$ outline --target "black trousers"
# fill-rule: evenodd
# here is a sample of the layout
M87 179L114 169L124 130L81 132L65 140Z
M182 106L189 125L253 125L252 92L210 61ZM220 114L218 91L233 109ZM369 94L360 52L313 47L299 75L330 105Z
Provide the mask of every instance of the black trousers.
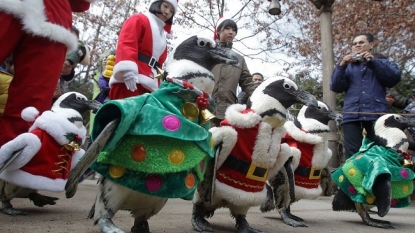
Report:
M346 159L350 158L352 155L358 152L362 144L363 136L362 132L364 128L367 134L366 136L369 140L374 141L375 136L373 127L374 125L374 121L357 121L355 122L351 122L343 124L342 127L344 142L344 146L345 152L344 154Z

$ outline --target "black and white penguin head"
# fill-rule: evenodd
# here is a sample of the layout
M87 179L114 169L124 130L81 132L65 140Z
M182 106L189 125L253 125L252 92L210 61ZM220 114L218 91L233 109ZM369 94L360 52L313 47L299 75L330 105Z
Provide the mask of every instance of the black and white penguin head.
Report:
M324 102L318 101L318 105L303 106L300 110L298 114L296 123L297 127L301 128L309 133L316 133L314 134L322 133L326 133L330 131L329 125L328 124L331 119L337 122L335 123L340 123L342 119L342 115L330 109Z
M374 125L375 139L376 144L401 150L405 152L407 151L409 145L407 137L405 133L403 132L406 128L415 126L415 120L409 117L404 117L400 115L396 114L386 114L377 119Z
M102 104L97 101L93 100L89 100L83 95L77 92L67 92L59 97L52 106L52 111L61 115L65 117L79 128L83 126L83 121L82 114L89 110L95 110L99 108Z
M192 84L199 89L209 94L212 94L214 83L214 76L210 71L215 65L220 63L233 64L239 63L237 54L230 49L219 47L214 40L208 37L196 36L192 36L181 43L171 52L166 65L166 71L169 77L180 79Z
M247 108L254 110L258 114L262 116L265 121L268 118L273 118L277 120L286 120L287 108L296 103L300 103L308 106L311 105L317 106L317 101L315 97L309 93L299 89L295 83L288 78L280 77L273 77L267 79L260 84L253 93L247 103Z

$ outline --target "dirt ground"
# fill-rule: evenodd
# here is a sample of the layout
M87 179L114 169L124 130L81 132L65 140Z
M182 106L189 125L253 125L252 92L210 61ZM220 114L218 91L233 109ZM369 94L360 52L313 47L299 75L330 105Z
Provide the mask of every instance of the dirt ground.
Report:
M396 230L388 230L375 228L364 225L357 213L341 212L335 212L331 210L331 203L332 197L321 197L315 200L302 200L292 205L292 213L305 219L309 226L308 228L295 228L285 225L277 212L261 213L258 207L251 208L246 218L252 227L268 232L316 232L320 233L337 232L381 233L386 232L415 232L415 210L414 203L409 207L401 209L392 209L387 216L381 219L391 221L394 225ZM78 187L78 191L73 199L66 199L63 193L55 193L41 192L42 194L60 197L56 205L41 208L34 206L28 199L15 199L11 202L15 208L28 210L30 215L13 217L0 213L0 233L7 233L68 233L72 232L83 233L99 233L99 228L93 225L93 221L86 217L94 201L97 190L96 180L86 180ZM151 233L183 233L194 232L190 222L192 206L191 202L178 199L173 199L168 201L166 205L159 214L149 220ZM235 232L234 221L230 216L228 209L218 209L212 218L207 220L214 226L216 233L226 233ZM120 211L115 216L113 220L115 224L125 231L129 232L134 220L127 211ZM373 218L380 218L373 214Z

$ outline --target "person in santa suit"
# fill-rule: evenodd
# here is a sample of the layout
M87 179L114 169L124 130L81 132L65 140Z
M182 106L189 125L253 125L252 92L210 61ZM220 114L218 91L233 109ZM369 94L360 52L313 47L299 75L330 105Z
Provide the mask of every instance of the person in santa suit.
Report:
M118 39L118 43L116 51L116 64L114 67L113 75L110 79L110 88L109 99L120 99L139 95L152 92L158 88L161 81L155 77L157 74L157 67L161 68L167 56L167 39L170 35L173 17L177 10L177 0L151 0L148 12L133 15L124 22Z
M0 9L0 21L2 25L0 29L0 42L2 46L0 53L0 63L4 62L9 55L13 55L15 70L15 74L9 88L9 97L3 114L0 118L0 127L2 132L0 136L0 146L13 139L22 133L27 132L31 124L20 117L22 110L30 104L41 112L48 110L52 101L54 91L59 78L66 53L75 50L77 46L77 38L71 33L72 21L72 12L82 12L88 10L91 2L96 0L1 0Z

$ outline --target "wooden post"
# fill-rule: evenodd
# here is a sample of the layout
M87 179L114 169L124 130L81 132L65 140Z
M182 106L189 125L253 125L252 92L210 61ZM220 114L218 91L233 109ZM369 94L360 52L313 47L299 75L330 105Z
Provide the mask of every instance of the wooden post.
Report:
M336 107L335 93L331 91L329 86L331 77L333 71L335 66L334 59L333 47L332 24L332 19L331 4L329 5L322 5L320 12L320 19L321 39L322 61L323 87L323 100L331 109L335 109ZM331 167L338 167L340 164L340 160L337 152L339 138L337 128L335 122L331 121L330 123L329 148L332 150Z

